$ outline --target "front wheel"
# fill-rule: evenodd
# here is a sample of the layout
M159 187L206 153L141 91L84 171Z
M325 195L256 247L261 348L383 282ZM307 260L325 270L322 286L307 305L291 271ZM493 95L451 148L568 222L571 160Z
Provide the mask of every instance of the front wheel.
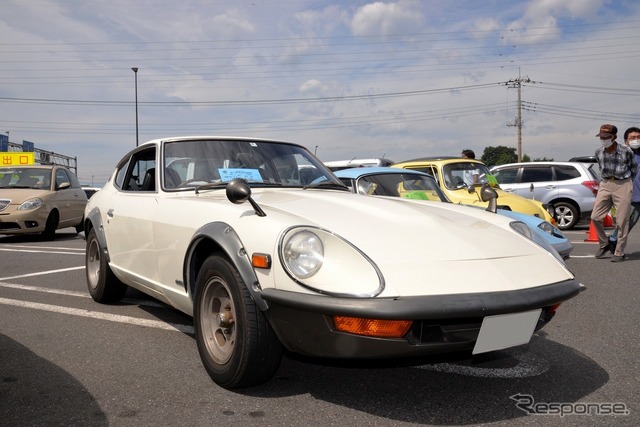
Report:
M89 292L94 301L101 303L111 303L119 301L123 297L128 287L123 283L114 275L107 262L107 260L96 234L95 228L92 228L86 238L86 252L85 256L86 276Z
M49 215L46 221L45 228L41 236L46 240L54 240L56 230L58 226L59 219L59 215L57 211L53 210Z
M579 219L579 212L577 208L572 204L567 202L558 202L554 203L555 211L555 216L557 224L559 229L564 230L570 229L575 226Z
M227 260L219 256L210 256L203 264L196 281L194 309L194 322L196 342L203 365L214 382L223 387L229 389L258 385L271 379L279 367L282 354L282 347L264 316L257 307L236 268Z

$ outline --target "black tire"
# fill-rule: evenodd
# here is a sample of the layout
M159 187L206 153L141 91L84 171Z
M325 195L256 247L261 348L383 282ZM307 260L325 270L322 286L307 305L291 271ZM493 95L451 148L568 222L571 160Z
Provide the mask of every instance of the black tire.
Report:
M53 210L49 215L46 222L44 231L42 233L42 237L46 240L54 240L57 227L58 227L59 217L57 210Z
M556 221L559 229L563 230L567 230L573 228L580 219L580 214L578 209L572 204L568 202L556 202L554 204Z
M84 217L81 222L77 225L75 227L76 232L79 233L83 231L84 231Z
M111 303L119 301L123 297L128 287L123 283L114 275L107 262L107 260L96 234L95 229L92 229L86 238L86 252L85 256L86 276L88 288L90 294L94 301L101 303Z
M282 346L262 313L255 304L244 282L235 267L227 260L219 256L210 256L203 264L197 278L194 305L194 318L195 336L202 363L213 381L222 387L229 389L253 386L269 381L278 369L282 355Z

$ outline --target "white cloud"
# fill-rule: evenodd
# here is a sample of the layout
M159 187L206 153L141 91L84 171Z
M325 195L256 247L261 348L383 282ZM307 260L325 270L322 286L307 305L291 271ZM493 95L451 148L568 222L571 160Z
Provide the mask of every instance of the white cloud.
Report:
M405 34L409 34L422 28L424 21L419 2L411 0L399 0L401 1L388 3L380 2L371 3L359 8L353 17L351 26L353 34L357 36L380 35Z

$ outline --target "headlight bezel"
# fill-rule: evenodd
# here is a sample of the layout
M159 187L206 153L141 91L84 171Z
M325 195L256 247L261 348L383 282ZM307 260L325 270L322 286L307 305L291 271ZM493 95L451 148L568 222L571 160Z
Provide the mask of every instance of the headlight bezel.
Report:
M288 277L301 287L321 294L338 297L361 298L369 298L377 296L382 293L385 288L385 280L378 266L362 251L346 239L328 230L319 227L306 225L290 227L283 231L278 241L278 256L281 265ZM322 243L323 253L321 262L310 274L300 275L296 274L296 269L291 267L291 260L285 252L291 239L300 233L310 233ZM344 291L344 283L346 283L349 290Z
M17 209L18 211L29 210L34 210L39 208L44 205L44 201L40 198L36 197L23 201Z

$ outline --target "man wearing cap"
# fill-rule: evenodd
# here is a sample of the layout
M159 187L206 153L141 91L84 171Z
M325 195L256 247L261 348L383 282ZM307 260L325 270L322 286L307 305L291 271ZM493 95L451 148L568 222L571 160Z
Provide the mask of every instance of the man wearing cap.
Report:
M603 124L595 137L599 137L602 145L596 149L595 156L599 164L601 176L602 177L591 217L599 242L599 248L596 254L596 258L603 258L609 249L609 244L603 223L604 219L614 205L616 208L616 225L618 229L618 241L611 262L618 262L626 260L624 252L626 246L629 230L629 221L633 184L633 180L637 173L638 166L633 151L626 145L616 143L617 133L616 126L609 124Z

